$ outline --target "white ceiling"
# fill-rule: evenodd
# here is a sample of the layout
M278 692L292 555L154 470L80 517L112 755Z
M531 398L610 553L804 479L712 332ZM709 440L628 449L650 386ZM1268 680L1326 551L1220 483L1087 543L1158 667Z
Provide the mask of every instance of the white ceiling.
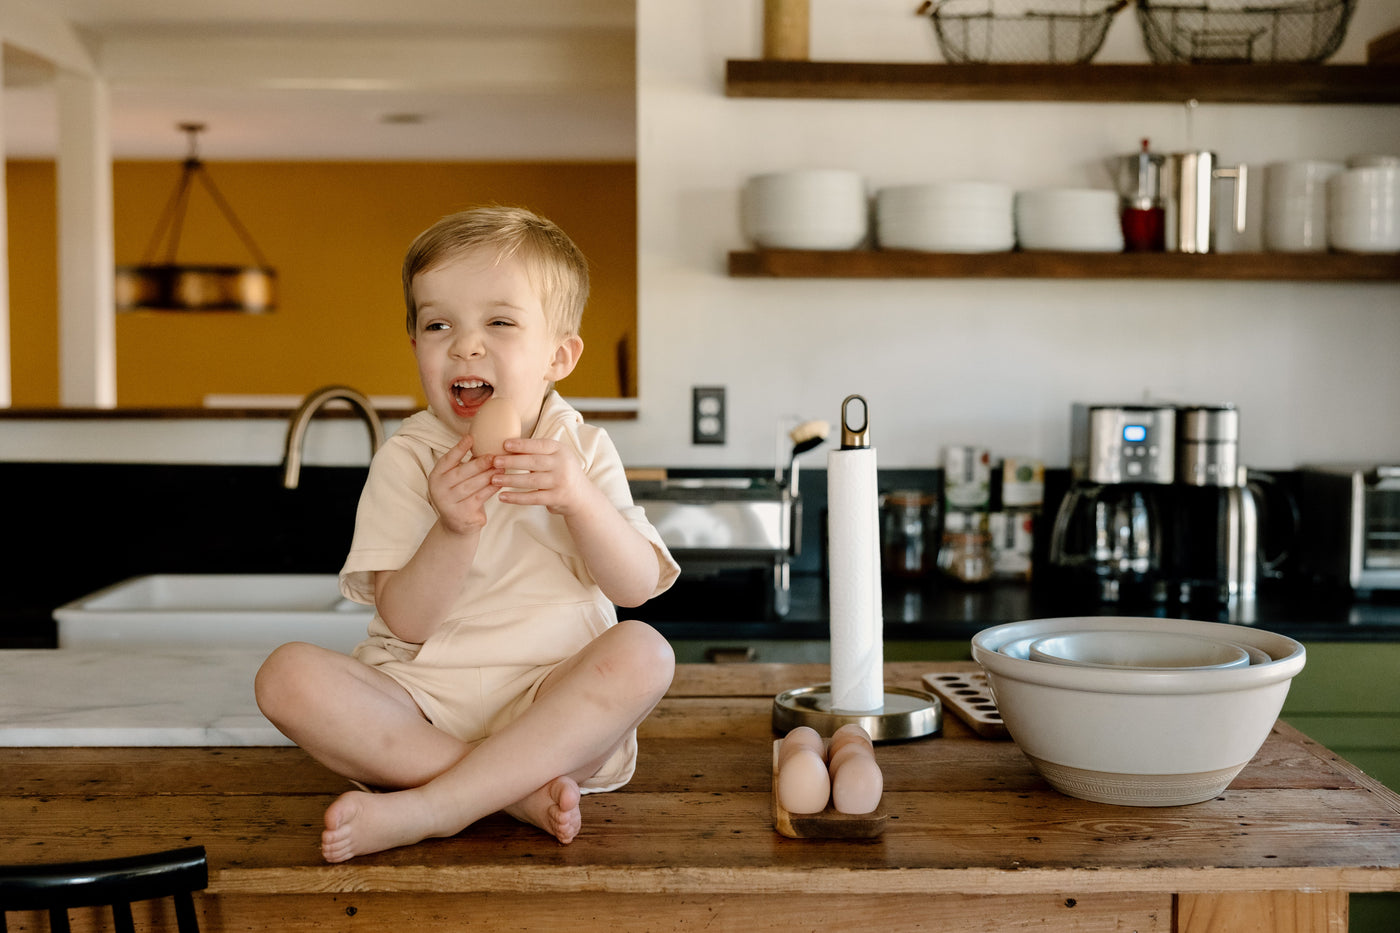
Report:
M199 153L209 160L262 159L435 160L630 159L635 157L635 10L631 0L129 0L7 0L29 6L29 15L58 16L77 29L109 91L114 158L181 158L187 138L175 128L181 122L205 123ZM58 119L53 67L18 44L5 44L4 147L9 157L46 158L56 152Z

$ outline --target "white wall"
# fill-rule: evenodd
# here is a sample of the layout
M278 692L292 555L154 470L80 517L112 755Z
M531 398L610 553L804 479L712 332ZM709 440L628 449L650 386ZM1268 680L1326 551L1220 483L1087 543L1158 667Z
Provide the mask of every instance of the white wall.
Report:
M1245 460L1255 466L1282 467L1323 460L1400 460L1400 285L1132 281L786 280L730 279L724 273L727 251L744 248L737 217L738 189L751 173L806 166L850 167L865 173L871 187L935 179L988 178L1021 185L1111 185L1104 161L1151 137L1154 149L1213 148L1227 164L1307 157L1341 159L1358 152L1400 152L1400 107L1206 106L1197 110L1189 133L1184 106L927 102L741 100L723 97L724 60L760 55L762 0L638 0L640 418L606 423L629 465L772 466L776 440L800 419L838 420L841 398L856 391L871 400L873 437L883 466L933 466L944 444L981 443L1000 455L1038 456L1055 466L1068 463L1068 408L1074 400L1121 401L1153 396L1240 406ZM282 424L205 421L0 421L0 459L101 459L276 463L281 457ZM819 59L930 61L939 58L929 24L913 14L917 0L812 0L812 57ZM702 384L728 387L729 444L690 445L689 388ZM1333 62L1363 61L1366 40L1400 25L1400 2L1360 0L1345 44ZM349 422L318 427L308 441L310 462L363 463L363 428ZM1119 14L1097 61L1146 61L1132 8Z
M1183 105L748 100L723 97L724 60L759 57L761 45L761 0L639 0L639 304L642 417L608 426L631 464L771 465L777 436L799 417L838 421L841 398L856 391L870 399L874 440L887 467L937 464L941 445L971 443L1064 465L1068 458L1068 411L1072 401L1129 401L1145 396L1239 405L1244 459L1255 466L1285 467L1314 460L1400 460L1400 284L1157 281L767 280L726 277L727 251L745 248L737 218L738 189L752 173L800 167L840 167L861 170L871 187L938 179L995 179L1022 185L1112 186L1105 161L1150 137L1155 151L1210 147L1227 164L1400 151L1400 107L1201 106L1189 122ZM930 25L913 14L914 0L812 0L813 59L912 61L939 59ZM730 442L723 446L691 446L688 417L690 386L727 386ZM1365 40L1400 24L1400 3L1362 0L1337 61L1364 61ZM1097 61L1146 61L1132 8L1120 13ZM1237 245L1258 249L1257 234Z

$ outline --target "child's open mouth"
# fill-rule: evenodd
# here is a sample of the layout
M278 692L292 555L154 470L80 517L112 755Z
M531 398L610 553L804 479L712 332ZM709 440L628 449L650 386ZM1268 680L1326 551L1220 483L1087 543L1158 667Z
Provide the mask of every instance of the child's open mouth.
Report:
M454 411L458 414L469 417L477 411L493 394L493 386L480 380L458 380L451 385L451 395Z

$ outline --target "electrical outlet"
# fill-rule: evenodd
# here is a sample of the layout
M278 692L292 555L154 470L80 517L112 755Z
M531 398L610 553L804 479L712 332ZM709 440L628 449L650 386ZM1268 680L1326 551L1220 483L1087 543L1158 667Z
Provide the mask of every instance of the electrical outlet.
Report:
M725 444L726 422L725 389L721 386L694 386L692 390L692 444Z

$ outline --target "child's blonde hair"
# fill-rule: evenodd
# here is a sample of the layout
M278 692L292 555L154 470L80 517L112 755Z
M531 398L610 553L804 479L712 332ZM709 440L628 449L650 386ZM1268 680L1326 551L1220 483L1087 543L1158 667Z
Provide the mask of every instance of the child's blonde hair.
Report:
M519 257L539 292L545 315L558 336L577 336L589 290L589 272L586 258L570 238L554 223L521 207L483 206L448 215L420 234L409 248L402 267L402 282L407 311L407 327L410 337L416 337L417 308L412 289L413 279L420 274L473 251L482 250L494 253L497 259Z

